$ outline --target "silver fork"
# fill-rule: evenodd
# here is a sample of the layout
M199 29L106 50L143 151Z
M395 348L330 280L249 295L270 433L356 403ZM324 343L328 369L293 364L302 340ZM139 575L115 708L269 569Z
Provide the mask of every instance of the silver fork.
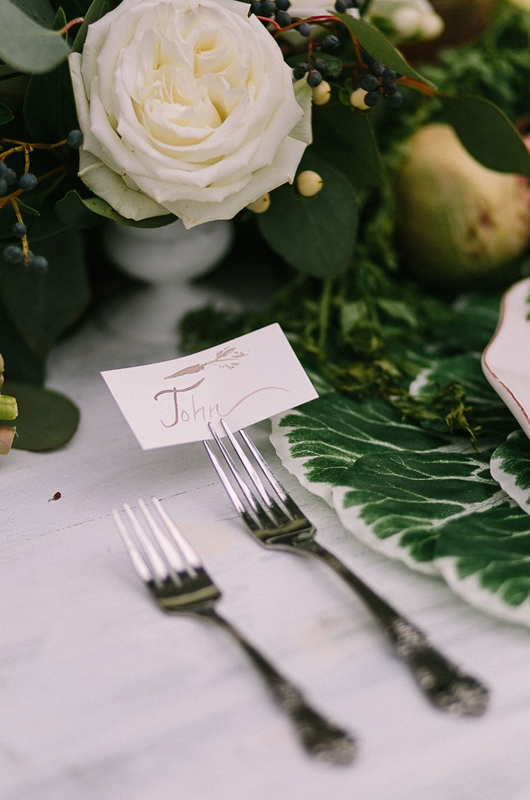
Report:
M200 557L157 499L151 498L157 513L156 519L143 500L137 501L148 529L144 528L128 504L123 506L129 525L125 525L117 510L112 508L112 514L137 573L159 606L166 612L188 614L212 620L228 631L241 646L257 668L279 706L290 717L300 741L309 754L321 760L344 765L351 763L356 751L356 742L352 736L326 719L307 702L299 689L295 686L226 619L215 609L221 593L206 571Z
M315 540L316 530L278 480L244 429L234 436L225 421L221 418L221 424L232 446L235 458L210 423L209 427L224 462L235 480L231 481L209 442L204 440L204 445L215 469L233 505L252 534L266 547L297 550L315 555L332 567L356 593L372 613L396 654L406 662L421 690L436 707L457 715L479 715L485 711L489 696L487 688L478 680L462 671L429 643L424 633L415 626L380 596L331 552Z

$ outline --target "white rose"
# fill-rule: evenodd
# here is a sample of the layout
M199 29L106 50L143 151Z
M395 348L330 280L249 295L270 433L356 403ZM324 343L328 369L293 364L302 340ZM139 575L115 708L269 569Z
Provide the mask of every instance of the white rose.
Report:
M232 218L239 210L281 184L292 181L306 145L311 141L310 116L311 90L303 80L293 88L291 69L285 64L278 44L255 16L248 17L248 5L234 0L128 0L90 26L82 54L70 54L70 65L79 123L85 139L80 154L80 177L89 188L126 218L138 220L171 212L180 217L187 228L210 220Z

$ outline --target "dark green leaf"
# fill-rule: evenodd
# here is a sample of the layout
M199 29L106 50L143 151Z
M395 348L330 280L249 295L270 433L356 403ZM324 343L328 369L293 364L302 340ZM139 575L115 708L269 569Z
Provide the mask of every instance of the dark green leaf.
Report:
M321 107L312 107L312 123L314 138L313 148L324 158L337 168L356 185L378 186L383 182L384 168L372 125L367 115L338 103L329 103Z
M52 70L68 57L69 48L58 32L47 30L21 11L11 0L2 0L0 7L0 57L12 68L23 72L40 74Z
M93 0L88 10L84 15L84 20L75 38L72 48L72 52L81 52L83 48L87 34L89 25L97 21L98 20L111 10L110 0Z
M340 18L353 34L363 49L386 66L412 79L427 83L427 81L406 62L402 56L385 37L385 36L370 24L362 20L353 18L349 15L340 13L335 15Z
M29 133L35 140L49 142L56 142L66 138L68 132L77 126L77 117L68 63L64 62L54 70L43 75L33 75L29 82L25 97L24 108L24 117ZM66 17L60 8L55 21L55 29L61 29L66 23Z
M47 354L62 332L79 317L91 297L86 274L84 250L81 234L75 231L66 231L57 236L42 240L34 251L46 257L50 265L49 270L43 275L21 265L2 265L0 272L0 292L3 303L13 323L34 353L43 356Z
M52 28L55 14L49 0L11 0L19 9L44 27Z
M302 273L322 278L335 277L345 272L351 264L356 239L358 222L358 203L353 187L346 177L338 171L313 155L304 159L300 171L311 168L323 178L323 188L316 197L306 198L299 196L294 188L286 185L273 192L270 209L256 218L261 233L271 248Z
M496 171L520 174L530 177L530 155L526 146L516 129L500 109L492 103L480 97L470 96L461 96L457 97L441 96L444 118L454 129L464 146L474 158L488 168Z
M38 452L50 450L63 445L69 441L76 431L79 423L80 413L78 407L68 398L57 392L27 384L10 382L6 381L4 392L16 397L19 411L16 423L17 434L13 443L13 448Z
M150 228L162 227L175 221L176 217L172 214L168 214L137 221L123 217L101 198L94 197L88 199L80 198L82 202L88 210L105 218L127 227Z
M3 103L0 103L0 125L5 124L11 121L14 117L13 113L9 107Z
M101 215L95 213L89 209L77 191L71 190L55 205L55 212L60 221L68 227L78 229L87 229L102 224Z
M15 380L38 385L43 384L45 373L44 360L32 351L12 321L2 303L0 301L0 351L4 358L6 379Z

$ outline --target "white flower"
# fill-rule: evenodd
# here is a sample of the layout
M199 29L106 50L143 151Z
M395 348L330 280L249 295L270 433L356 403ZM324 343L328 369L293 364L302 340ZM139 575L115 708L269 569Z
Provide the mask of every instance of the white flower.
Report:
M128 0L90 26L82 54L70 54L70 66L79 121L85 139L80 154L80 177L91 190L127 218L138 220L171 212L181 218L187 228L211 220L232 218L239 210L288 180L292 182L306 145L311 141L310 116L311 90L303 80L293 88L292 75L274 38L254 16L248 17L248 5L234 0Z

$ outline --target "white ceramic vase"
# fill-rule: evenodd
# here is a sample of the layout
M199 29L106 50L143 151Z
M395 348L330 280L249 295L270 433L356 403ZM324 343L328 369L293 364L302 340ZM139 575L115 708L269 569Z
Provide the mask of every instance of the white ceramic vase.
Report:
M151 344L170 344L176 342L178 321L185 312L202 305L212 299L212 294L203 288L193 286L190 281L201 276L222 260L230 248L233 238L232 222L216 221L200 225L187 231L179 219L167 226L149 229L122 226L111 224L103 232L103 249L108 258L125 273L147 283L145 287L136 288L104 310L104 322L111 330L129 338Z

